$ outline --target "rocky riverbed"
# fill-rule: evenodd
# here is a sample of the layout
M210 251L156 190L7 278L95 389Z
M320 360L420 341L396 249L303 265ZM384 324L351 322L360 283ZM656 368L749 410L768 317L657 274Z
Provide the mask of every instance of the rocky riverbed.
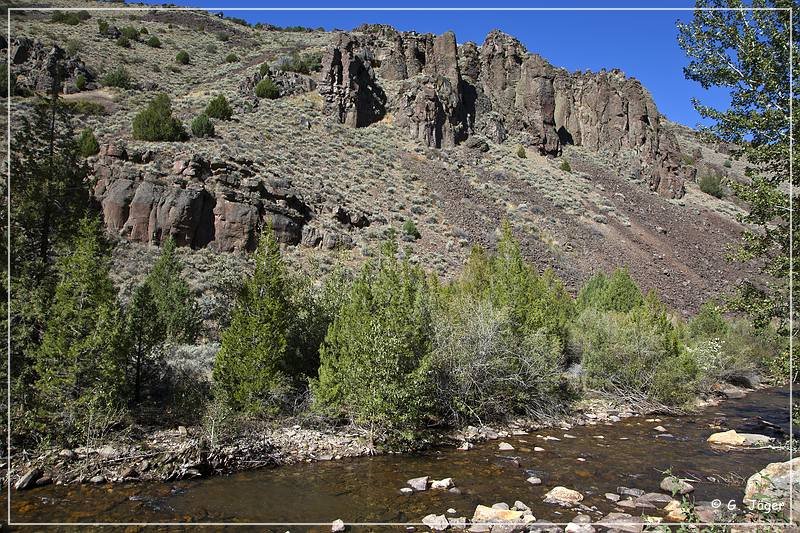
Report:
M746 480L769 463L783 463L789 454L779 446L788 429L788 397L783 389L765 389L683 416L643 415L601 399L581 404L573 415L544 425L516 422L503 427L473 428L430 436L418 453L385 453L369 457L352 457L376 452L355 432L290 427L265 431L258 440L220 448L215 453L201 452L193 427L184 431L163 432L129 448L119 447L113 457L109 450L72 450L76 457L62 457L57 451L27 459L26 470L40 468L40 478L28 480L32 488L46 476L49 486L12 492L13 516L35 521L43 516L71 521L83 516L114 521L128 520L133 512L138 520L316 522L330 525L337 518L347 522L404 522L456 528L480 520L481 513L507 512L506 516L545 528L570 526L569 531L585 531L583 521L623 523L630 517L640 526L653 521L676 521L695 517L721 519L731 500L737 520L757 516L744 504ZM709 437L734 430L737 436L756 434L779 439L750 446L710 443ZM681 491L698 503L691 516L681 504ZM263 468L222 477L210 474L280 464L282 468ZM139 479L139 483L101 484L96 475L108 481ZM220 463L219 470L198 465L198 458ZM68 466L81 472L81 477L67 478ZM715 498L726 504L724 509L713 508ZM122 475L133 464L137 475ZM264 507L265 500L281 503ZM94 514L80 514L91 506Z

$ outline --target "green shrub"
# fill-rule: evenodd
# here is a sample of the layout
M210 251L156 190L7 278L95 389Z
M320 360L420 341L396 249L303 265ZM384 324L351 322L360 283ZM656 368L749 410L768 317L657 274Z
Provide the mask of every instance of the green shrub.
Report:
M256 85L255 89L255 93L257 97L262 98L275 99L279 97L279 89L272 80L268 78L264 78Z
M327 413L346 417L368 430L372 438L389 434L393 437L407 437L413 431L423 426L425 418L432 413L431 381L429 371L431 330L430 311L431 288L422 269L396 259L397 243L392 242L384 244L380 260L366 263L355 281L340 311L329 328L320 352L319 378L311 384L315 408Z
M131 26L125 26L120 30L123 37L125 37L132 41L137 41L140 35L138 30Z
M150 141L179 141L185 139L185 132L181 122L172 116L171 102L167 94L159 94L148 104L147 108L138 113L132 122L133 135L135 139Z
M216 54L218 50L217 46L212 43L213 44L208 44L205 49L209 54Z
M150 36L146 42L147 45L153 48L160 48L161 46L161 42L159 38L157 36L153 35L154 36Z
M268 77L267 76L270 71L270 68L268 63L265 62L260 65L259 72L262 78Z
M77 25L81 23L81 19L77 13L72 11L68 12L63 12L59 10L54 10L51 15L51 22L56 23L60 23L70 25Z
M525 148L521 145L519 145L517 149L516 155L520 158L525 158L527 157Z
M225 61L228 63L232 63L237 62L239 61L239 57L234 53L230 53L225 57Z
M578 309L585 309L589 307L595 307L600 310L607 311L627 312L634 308L642 305L644 301L643 294L635 282L631 277L627 269L616 269L609 278L601 273L590 278L580 291L577 298Z
M86 127L81 133L78 139L78 148L79 152L82 157L88 157L97 154L99 151L99 144L92 130Z
M713 196L717 198L722 198L724 195L724 191L721 177L717 175L704 175L699 178L698 183L701 190L705 193Z
M189 64L190 60L189 54L184 50L180 50L177 54L175 58L176 62L185 65Z
M130 87L131 83L131 79L129 73L125 68L120 66L105 74L101 81L104 86L121 88L126 89Z
M131 44L129 39L125 36L121 36L115 41L118 46L125 48L130 48Z
M77 12L77 15L79 19L79 20L84 21L88 20L91 18L91 14L86 10L81 10Z
M192 133L196 137L213 137L215 133L215 129L213 123L204 112L193 119L191 126Z
M223 42L227 42L230 38L230 34L229 34L225 32L218 32L217 31L216 36L219 40Z
M722 339L728 334L729 330L728 324L721 312L719 307L715 302L709 301L702 305L698 313L692 319L689 323L688 332L690 337L696 339Z
M79 74L75 79L75 87L80 91L84 90L86 86L87 82L86 78L83 74Z
M406 219L403 225L403 231L405 235L415 240L420 238L421 235L416 226L415 222L411 219Z
M281 257L280 248L269 225L262 235L254 256L255 270L239 292L229 327L223 332L221 348L216 357L213 374L215 383L224 396L226 403L235 409L253 412L275 412L283 408L291 388L292 362L289 357L288 341L291 317L289 302L291 291L287 269Z
M729 159L727 159L723 164L723 166L727 168L731 168L732 166L732 161Z
M69 39L66 44L66 51L69 56L75 56L78 52L83 46L82 42L76 39Z
M508 308L500 308L491 303L490 299L457 292L450 297L434 316L434 345L432 365L440 411L447 421L459 425L470 423L483 423L516 415L541 415L556 411L564 398L561 387L564 356L557 339L540 331L520 337L516 333Z
M560 170L567 172L571 172L571 167L569 163L566 159L563 159L560 165Z
M669 321L663 307L651 296L644 304L627 312L617 312L588 307L578 317L573 328L573 335L580 355L588 386L609 392L632 401L639 399L653 401L661 404L683 406L695 395L701 374L696 360L677 343L675 330Z
M233 111L224 95L219 95L210 101L205 110L205 114L210 117L222 120L231 120L233 113Z
M149 34L149 32L146 27L141 27L139 31L140 35L145 35Z
M294 72L304 74L308 74L312 72L321 70L322 53L318 52L312 52L300 55L295 53L291 55L279 58L275 65L277 70Z
M72 113L84 115L100 115L105 114L105 107L101 104L86 100L76 100L74 101L66 102L65 105Z
M98 22L98 30L101 35L106 35L109 29L109 24L106 20L102 19L98 19L97 24Z

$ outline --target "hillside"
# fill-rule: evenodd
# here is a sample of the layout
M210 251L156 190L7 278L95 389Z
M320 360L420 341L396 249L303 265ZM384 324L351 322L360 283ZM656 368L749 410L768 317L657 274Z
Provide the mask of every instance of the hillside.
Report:
M201 11L100 11L74 25L51 21L50 12L14 13L10 48L16 85L33 93L48 88L47 61L63 55L66 66L65 99L85 111L75 128L91 127L101 144L100 154L89 159L95 181L94 193L115 241L116 282L129 287L158 252L151 244L172 235L182 247L197 292L210 290L247 269L244 251L253 249L261 224L271 221L290 259L303 268L329 269L337 261L356 265L373 254L387 234L412 219L421 237L404 236L407 255L427 269L449 276L462 266L473 244L493 248L501 221L508 218L526 256L541 268L552 267L572 291L593 273L625 265L644 289L655 288L669 305L687 314L752 272L724 258L741 231L734 218L739 208L727 198L718 199L701 191L695 180L708 173L742 180L743 168L725 154L725 147L705 144L690 130L661 116L645 87L617 70L571 73L553 66L507 34L493 30L483 43L458 43L457 36L403 33L386 26L362 26L348 32L251 27ZM187 127L215 95L225 95L234 110L232 120L214 120L215 136L170 143L133 140L131 121L159 92L170 96L174 113ZM102 78L121 65L131 77L129 88L107 87ZM264 76L276 83L279 98L257 98L253 89ZM118 35L128 25L141 32L122 47ZM13 113L25 113L33 98L15 98ZM311 59L312 69L296 68L296 59ZM175 62L180 50L189 52L189 64ZM98 19L108 22L106 33L99 32ZM160 47L145 44L154 35Z

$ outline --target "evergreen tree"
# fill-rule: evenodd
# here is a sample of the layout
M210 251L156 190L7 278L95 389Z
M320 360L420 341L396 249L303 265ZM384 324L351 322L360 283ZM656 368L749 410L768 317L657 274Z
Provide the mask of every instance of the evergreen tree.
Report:
M218 389L224 393L229 404L235 408L256 412L276 409L290 385L291 363L287 356L289 352L287 338L290 326L289 287L288 273L280 254L280 249L270 226L263 231L254 257L255 267L253 275L245 283L238 295L230 325L222 334L221 348L216 358L213 375Z
M679 43L691 61L684 71L687 78L699 82L703 88L723 87L729 90L731 100L726 109L717 109L694 100L695 109L704 117L714 122L706 131L710 137L732 143L736 148L732 156L746 159L748 181L729 183L733 191L749 208L740 218L746 227L736 258L743 261L757 261L766 281L749 279L742 283L737 297L731 303L731 308L749 313L757 327L764 327L775 319L783 336L797 334L789 331L789 276L798 269L790 259L790 246L797 250L797 241L790 243L791 234L797 239L800 217L790 217L789 179L795 188L800 186L796 166L790 171L790 121L797 121L799 90L790 91L790 67L798 64L800 25L800 17L794 16L794 29L790 27L790 10L797 9L793 0L754 0L752 7L779 8L783 10L746 10L740 0L697 0L697 8L724 8L720 10L696 10L692 22L679 24ZM795 41L791 57L789 42L792 35ZM791 218L794 224L793 232L789 226Z
M125 321L125 337L127 341L129 358L128 365L128 381L133 402L138 404L142 398L142 391L149 376L152 372L156 362L154 350L157 346L164 342L166 335L165 323L159 318L159 310L155 302L150 284L144 283L136 288L126 310Z
M24 407L32 396L30 386L34 378L30 364L32 355L40 344L46 315L52 300L57 279L53 268L57 255L56 251L72 240L79 221L86 212L89 202L87 169L79 153L68 109L58 97L62 73L59 62L55 62L50 70L54 81L49 99L34 104L31 116L23 115L19 117L20 125L12 140L10 196L15 199L10 206L10 253L15 257L11 264L11 376L15 383L15 404Z
M427 372L430 359L431 342L430 297L429 283L421 270L395 258L397 243L391 242L385 245L379 261L367 263L354 283L343 306L329 329L320 352L319 378L312 387L316 407L326 412L346 416L369 429L373 436L385 430L398 430L402 433L419 428L426 415L431 414L430 379Z
M91 216L82 220L71 253L59 260L57 267L58 282L55 289L55 295L47 314L47 320L40 348L35 352L36 390L40 421L59 427L59 433L67 439L85 430L86 416L91 408L109 408L119 404L124 378L120 346L119 312L116 303L116 292L109 276L110 254L99 219Z
M176 253L176 242L170 237L164 243L159 257L145 281L149 288L157 313L157 318L164 327L165 340L176 344L193 342L197 336L200 324L200 319L198 307L189 287L182 275L182 265Z

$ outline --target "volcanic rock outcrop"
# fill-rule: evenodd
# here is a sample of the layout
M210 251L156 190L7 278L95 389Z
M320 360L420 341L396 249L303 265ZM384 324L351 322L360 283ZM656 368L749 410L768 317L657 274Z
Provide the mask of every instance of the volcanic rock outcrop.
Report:
M648 177L651 189L666 197L683 196L683 181L688 172L682 165L677 140L662 125L662 119L651 97L638 80L626 77L619 70L573 73L554 67L538 55L529 53L517 39L496 30L489 33L481 47L469 42L458 47L454 33L447 32L439 36L398 31L386 25L363 25L352 33L339 32L325 55L319 88L331 113L341 122L353 126L366 126L391 113L395 125L430 147L452 147L477 133L499 144L512 134L544 155L558 156L565 144L581 145L595 151L632 155L640 164L634 172Z
M84 78L85 88L95 88L94 76L77 56L68 56L64 49L56 45L48 47L38 41L23 36L12 40L9 50L12 68L11 72L12 80L12 87L24 88L33 91L52 92L54 77L60 90L69 93L78 91L76 80L80 75Z
M153 152L129 153L119 145L104 145L93 163L95 182L93 194L102 207L106 225L109 231L131 241L159 243L172 236L177 244L197 248L208 246L221 251L253 250L257 242L258 232L265 223L271 224L279 241L297 245L301 240L303 225L312 216L309 207L284 183L257 178L250 161L209 161L198 155L179 157L172 162L158 162Z

